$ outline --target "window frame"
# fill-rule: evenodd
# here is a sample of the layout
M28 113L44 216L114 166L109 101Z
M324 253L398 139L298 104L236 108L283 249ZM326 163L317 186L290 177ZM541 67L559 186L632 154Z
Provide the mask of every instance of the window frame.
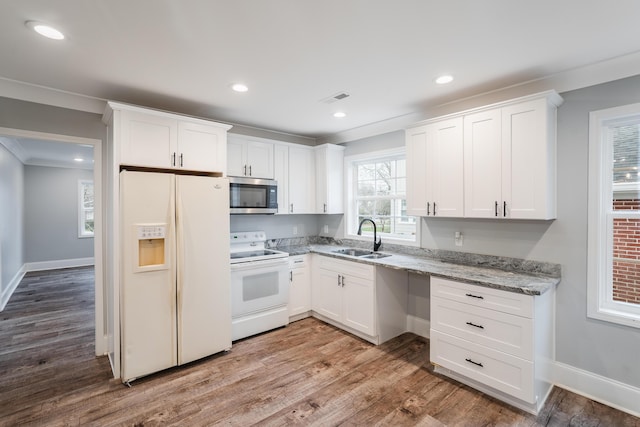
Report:
M93 180L89 179L79 179L78 182L78 238L93 238L95 235L95 186L94 189L94 207L89 209L84 207L84 202L83 191L84 187L88 184L94 186ZM86 215L89 211L93 212L94 218L94 232L89 232L85 231Z
M631 190L630 184L614 184L611 169L613 162L613 150L610 146L612 126L636 123L640 120L640 103L589 112L589 120L588 227L587 258L587 317L633 327L640 328L640 304L635 304L613 300L613 219L622 217L627 218L640 219L640 211L614 211L612 207L614 193Z
M345 220L344 231L344 237L353 240L368 241L372 241L372 233L367 233L363 232L363 235L357 235L357 217L358 219L357 205L355 198L357 182L354 178L354 171L356 163L371 162L393 157L402 157L406 160L406 149L402 147L382 150L367 153L345 156L344 161L345 168L344 172L345 180L345 207L344 216ZM420 217L415 217L416 230L415 239L411 240L399 238L395 235L379 234L383 241L392 244L417 247L420 247L420 228L421 222Z

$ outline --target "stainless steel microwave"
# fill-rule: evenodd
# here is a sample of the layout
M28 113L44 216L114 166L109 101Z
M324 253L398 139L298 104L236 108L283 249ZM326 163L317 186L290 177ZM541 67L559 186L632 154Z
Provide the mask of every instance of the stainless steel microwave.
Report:
M230 187L230 214L275 214L278 208L277 201L277 184L276 180L236 177L229 177Z

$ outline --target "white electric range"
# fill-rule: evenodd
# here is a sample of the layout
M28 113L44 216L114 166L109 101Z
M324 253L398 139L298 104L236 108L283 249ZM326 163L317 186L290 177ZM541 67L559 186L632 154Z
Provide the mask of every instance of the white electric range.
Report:
M289 321L288 305L289 293L289 280L288 253L266 248L266 233L261 231L231 233L230 240L232 331L232 340L236 340L287 325Z

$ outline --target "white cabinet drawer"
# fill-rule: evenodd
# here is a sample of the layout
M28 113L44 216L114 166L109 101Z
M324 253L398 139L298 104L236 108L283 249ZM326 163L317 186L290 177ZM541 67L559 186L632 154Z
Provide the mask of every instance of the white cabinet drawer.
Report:
M431 328L436 330L528 360L533 361L533 319L521 317L438 297L432 297L431 307Z
M430 357L432 362L461 374L469 378L487 385L529 403L535 403L534 384L534 370L532 362L510 355L458 338L432 330L430 340Z
M359 277L366 279L373 280L375 276L375 266L351 261L340 260L335 258L323 256L318 256L318 267L324 269L335 271L345 275L349 275Z
M533 318L533 308L534 300L532 296L511 292L498 290L490 288L454 281L431 276L431 296L449 299L480 307L486 308L529 318Z

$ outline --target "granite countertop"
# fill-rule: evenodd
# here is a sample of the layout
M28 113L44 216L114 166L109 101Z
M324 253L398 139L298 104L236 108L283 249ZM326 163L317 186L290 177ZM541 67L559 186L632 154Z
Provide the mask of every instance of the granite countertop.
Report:
M499 268L450 262L423 256L403 254L385 250L380 253L392 254L391 256L378 259L369 259L341 254L333 252L339 249L345 248L345 246L317 244L286 246L278 246L277 249L288 252L290 256L314 253L341 259L388 268L403 270L412 273L437 276L502 290L529 295L540 295L558 284L560 280L559 274L546 274L537 272L519 271L515 268Z

